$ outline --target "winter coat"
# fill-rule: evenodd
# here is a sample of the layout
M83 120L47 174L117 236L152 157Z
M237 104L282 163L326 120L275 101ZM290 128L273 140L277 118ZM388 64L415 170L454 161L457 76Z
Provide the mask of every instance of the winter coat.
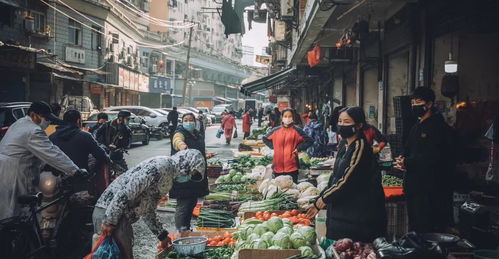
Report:
M221 127L224 129L231 129L236 128L236 124L235 119L232 115L228 114L229 115L224 116L223 120L222 118Z
M293 125L289 127L280 126L273 129L264 136L263 140L266 145L272 149L274 149L273 164L273 170L277 173L289 173L299 170L298 159L297 155L293 153L295 149L299 151L304 151L313 144L313 139L308 136L302 129Z
M178 124L178 119L179 115L177 111L173 111L173 110L169 112L167 116L167 119L169 123L170 124L174 126L174 128L176 128Z
M9 129L3 138L0 142L0 179L2 180L0 186L0 219L2 219L19 214L21 207L17 203L17 196L24 195L34 194L38 185L40 172L44 164L48 164L54 168L68 175L73 175L79 169L64 152L52 143L40 126L33 122L29 115L16 121Z
M208 183L207 177L204 177L202 181L198 182L194 181L189 181L185 183L175 183L173 187L170 192L170 198L196 198L203 197L209 194ZM185 143L189 149L194 149L200 151L203 156L205 160L206 155L205 148L204 136L202 133L195 131L194 135L187 131L180 125L175 133L173 138L175 142L174 147L171 151L172 156L178 152L179 152L177 148L178 144L177 142L181 139Z
M126 148L129 146L131 137L131 129L127 125L123 124L118 124L116 118L115 120L109 121L105 123L99 128L95 134L96 140L107 147L111 144L115 145L118 148Z
M158 220L156 213L156 208L160 199L166 195L171 188L173 183L178 176L188 174L195 170L204 174L206 168L206 164L202 154L198 151L194 150L184 150L170 157L164 156L157 156L142 162L135 167L122 174L108 186L97 202L95 206L106 210L103 223L116 226L122 217L126 216L131 223L136 222L141 216L150 229L155 235L159 235L165 228Z
M250 114L246 113L247 114L244 114L242 119L243 121L242 128L244 133L250 133L250 129L252 124L252 120Z
M89 169L88 162L88 157L90 153L96 159L99 164L106 162L108 159L104 150L99 146L94 138L90 133L83 131L76 125L66 125L62 126L58 126L55 133L54 133L48 138L65 153L78 167L82 168Z
M307 149L307 154L311 157L327 157L327 152L328 136L326 131L324 128L323 123L316 121L312 121L308 123L304 129L305 133L313 139L314 141L313 145Z
M364 138L360 138L347 146L346 140L342 140L339 145L339 150L336 159L333 172L328 182L328 187L321 192L320 196L327 205L327 238L337 240L343 238L350 238L357 241L368 242L372 242L376 237L384 236L386 229L386 216L384 196L383 190L379 173L375 166L372 150Z

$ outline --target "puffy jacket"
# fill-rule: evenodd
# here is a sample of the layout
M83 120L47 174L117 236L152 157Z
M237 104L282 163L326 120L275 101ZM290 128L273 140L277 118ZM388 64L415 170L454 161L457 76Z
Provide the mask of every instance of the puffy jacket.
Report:
M280 126L273 129L264 136L263 140L266 145L272 149L274 149L273 164L273 170L277 173L288 173L296 171L299 169L297 155L292 153L295 149L299 151L304 151L313 144L313 139L308 136L301 128L293 125L294 126L286 127Z

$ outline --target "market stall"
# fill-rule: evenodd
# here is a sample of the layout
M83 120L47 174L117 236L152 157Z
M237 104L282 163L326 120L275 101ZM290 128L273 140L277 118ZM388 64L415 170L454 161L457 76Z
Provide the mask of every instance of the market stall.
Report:
M314 219L307 218L306 211L324 189L328 187L328 181L333 171L335 157L310 158L305 154L300 154L300 164L299 183L295 184L291 176L272 177L272 150L266 150L260 138L268 129L253 130L253 139L244 142L234 153L233 160L208 160L208 172L210 193L195 209L196 218L194 231L173 236L174 251L160 253L157 258L222 258L257 259L302 258L307 259L320 258L363 259L386 258L444 258L454 250L450 249L444 253L441 248L434 248L441 242L433 236L424 238L407 234L407 217L401 176L388 170L382 170L382 183L384 187L388 220L387 236L377 239L372 243L362 243L347 238L339 240L330 240L326 238L326 211L320 211ZM174 207L174 202L166 201L158 206L162 209ZM472 245L463 241L461 252L470 250ZM390 161L380 161L380 168L391 168ZM411 248L406 240L411 240L412 244L420 244L421 248ZM426 257L419 257L422 253Z

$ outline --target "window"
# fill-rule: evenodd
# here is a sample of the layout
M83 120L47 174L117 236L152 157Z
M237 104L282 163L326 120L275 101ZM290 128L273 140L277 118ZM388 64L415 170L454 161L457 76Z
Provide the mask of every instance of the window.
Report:
M14 7L1 3L0 4L0 25L12 26L13 22L14 12Z
M101 31L101 27L92 25L92 29L93 29L91 32L91 49L94 50L100 50L101 48L101 43L102 35L99 33ZM98 30L99 32L97 32Z
M78 45L82 45L82 25L74 20L73 19L69 19L68 28L68 42L71 44Z
M147 52L142 52L141 63L142 66L146 68L149 66L149 53Z
M23 110L21 109L14 109L13 108L12 113L16 119L19 119L25 116Z
M39 12L33 11L31 11L31 14L34 19L34 27L35 31L40 32L45 32L46 18L44 14Z

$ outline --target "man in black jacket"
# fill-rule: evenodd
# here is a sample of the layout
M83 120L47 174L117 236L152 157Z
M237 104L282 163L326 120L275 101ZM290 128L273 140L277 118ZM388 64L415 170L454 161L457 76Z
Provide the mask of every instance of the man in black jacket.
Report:
M425 87L419 87L414 90L412 101L413 114L419 118L419 122L410 131L404 150L404 155L397 158L395 168L405 172L404 181L404 192L406 196L409 221L409 230L420 233L435 232L442 232L452 225L452 182L455 164L455 141L454 132L451 127L447 125L439 111L434 107L435 95L432 89Z
M89 129L89 133L94 134L104 123L108 121L108 115L104 112L102 112L97 115L97 122L94 126Z
M173 131L171 133L175 132L176 129L178 124L178 119L179 115L177 111L177 107L173 107L173 109L172 111L168 113L167 118L168 122L172 127Z
M88 159L90 154L96 159L99 164L107 162L108 158L105 152L98 144L91 134L80 129L81 121L81 113L76 110L69 110L64 114L63 119L66 125L62 125L57 127L55 132L48 138L57 146L79 167L89 170Z

